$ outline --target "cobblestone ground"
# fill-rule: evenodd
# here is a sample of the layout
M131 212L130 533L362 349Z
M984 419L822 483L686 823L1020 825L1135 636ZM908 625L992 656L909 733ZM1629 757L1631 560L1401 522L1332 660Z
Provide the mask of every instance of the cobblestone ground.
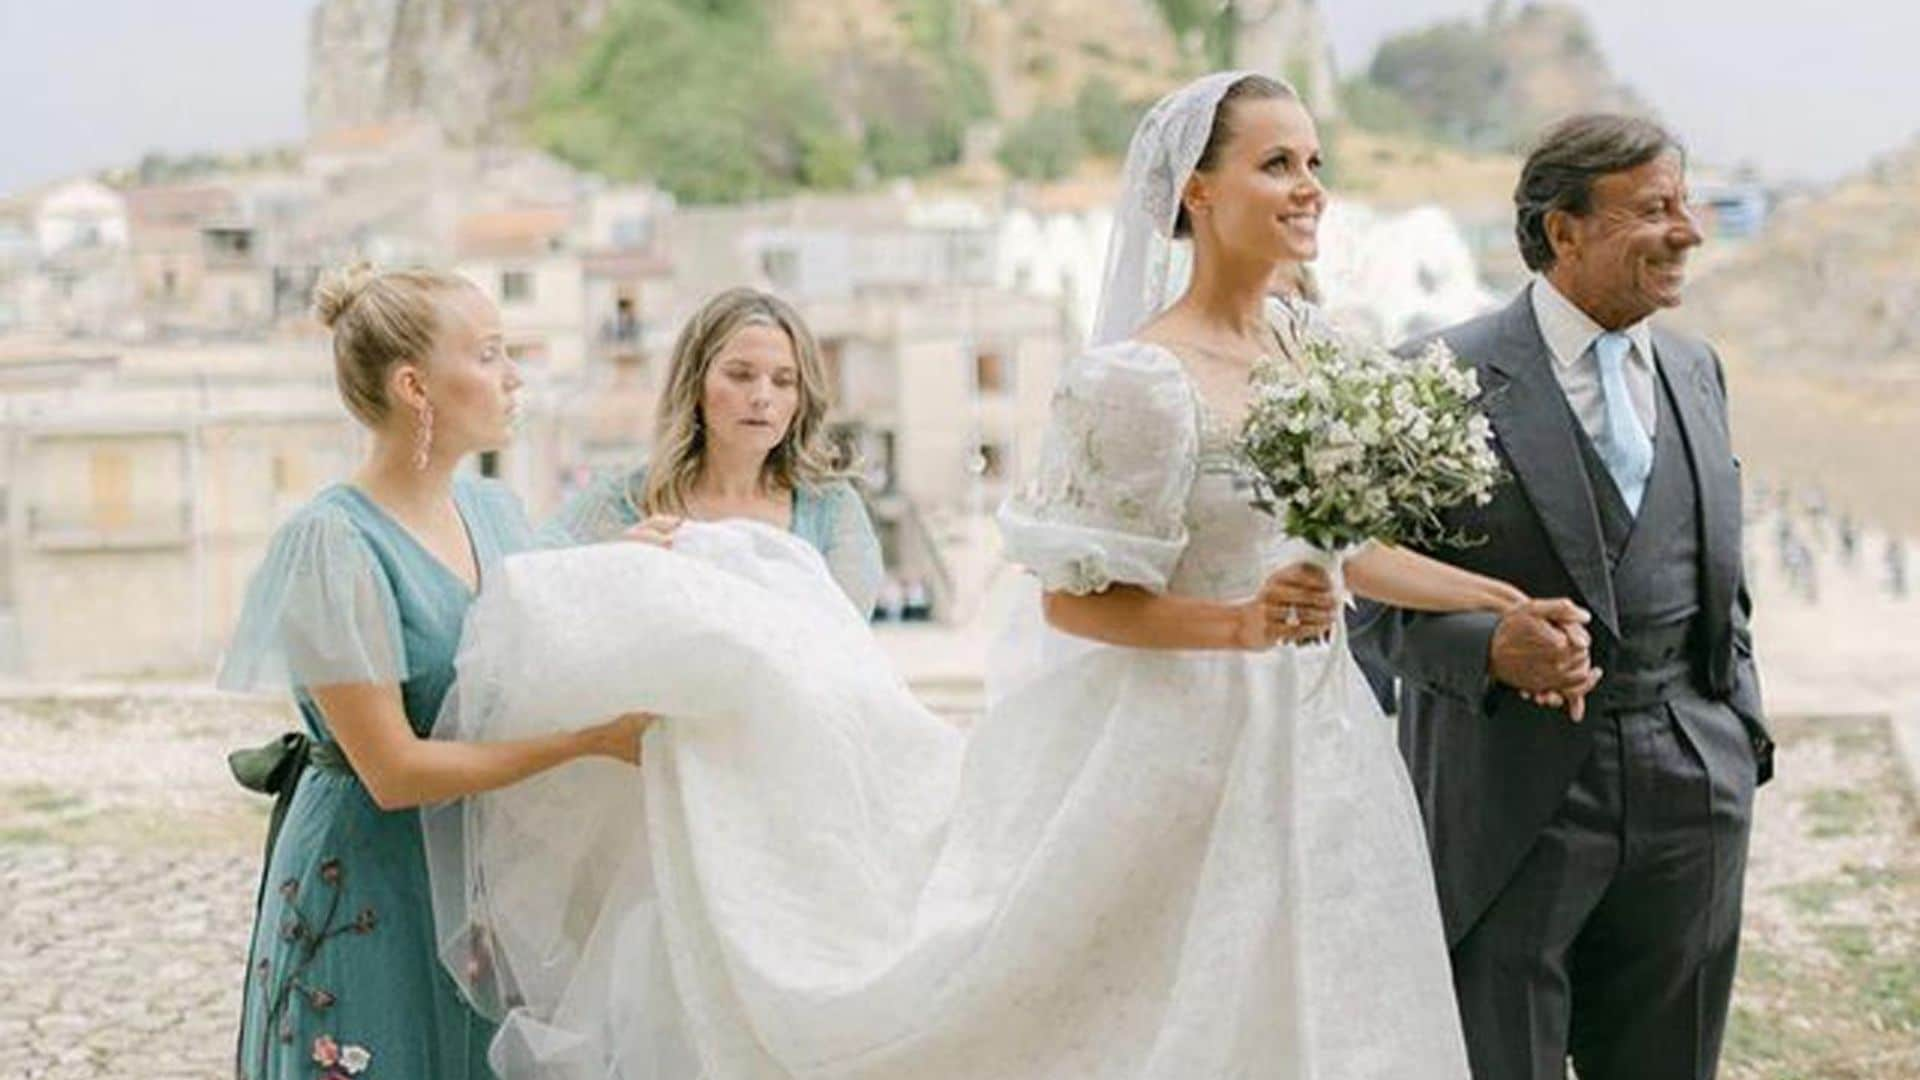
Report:
M0 704L0 1045L8 1049L0 1075L28 1080L119 1078L198 1080L230 1075L234 1024L266 802L235 787L225 771L223 753L232 746L264 740L288 722L284 709L204 700L103 699L90 702L17 701Z

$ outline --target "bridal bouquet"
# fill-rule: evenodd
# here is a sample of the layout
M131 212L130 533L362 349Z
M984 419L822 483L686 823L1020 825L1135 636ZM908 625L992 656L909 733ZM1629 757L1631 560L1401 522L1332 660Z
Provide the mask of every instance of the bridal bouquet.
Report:
M1465 542L1445 529L1441 514L1456 505L1487 502L1504 472L1490 444L1490 424L1477 405L1480 392L1475 372L1458 364L1448 346L1437 340L1415 359L1403 360L1377 345L1323 333L1301 336L1301 358L1269 357L1254 368L1252 403L1241 434L1240 450L1254 471L1255 505L1281 518L1288 533L1327 553L1341 552L1370 540L1396 544Z

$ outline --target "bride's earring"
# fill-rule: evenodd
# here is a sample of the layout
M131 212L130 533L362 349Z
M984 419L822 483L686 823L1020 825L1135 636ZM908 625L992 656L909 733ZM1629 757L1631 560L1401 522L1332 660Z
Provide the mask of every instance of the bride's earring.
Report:
M433 435L433 412L430 404L423 400L417 412L417 418L413 465L417 471L424 471L429 464Z

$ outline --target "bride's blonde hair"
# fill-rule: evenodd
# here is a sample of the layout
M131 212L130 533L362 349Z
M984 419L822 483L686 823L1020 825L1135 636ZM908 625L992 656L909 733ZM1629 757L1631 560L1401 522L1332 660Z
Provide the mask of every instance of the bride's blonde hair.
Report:
M674 347L666 385L656 410L652 454L642 491L628 490L627 497L639 517L657 513L685 514L693 484L700 472L706 443L701 404L707 375L720 350L742 328L755 325L781 330L792 344L798 375L798 405L783 439L767 456L760 479L765 487L779 489L815 486L842 475L835 467L835 454L825 427L831 401L816 339L794 308L776 296L751 288L732 288L707 300L683 326Z

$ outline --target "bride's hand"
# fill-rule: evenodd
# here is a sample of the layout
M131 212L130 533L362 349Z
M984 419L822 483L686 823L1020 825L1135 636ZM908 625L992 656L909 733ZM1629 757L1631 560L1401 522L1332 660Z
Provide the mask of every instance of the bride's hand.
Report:
M1280 642L1297 643L1323 638L1331 632L1333 619L1338 617L1338 605L1329 575L1321 567L1297 561L1271 573L1255 597L1241 605L1237 641L1242 648L1255 651L1267 649Z
M1542 708L1565 711L1577 723L1584 718L1586 697L1597 685L1603 674L1588 661L1583 669L1562 685L1546 689L1517 691L1522 698ZM1540 613L1576 647L1582 650L1590 649L1591 637L1585 626L1591 616L1576 605L1561 601L1538 607ZM1529 598L1524 598L1516 607L1535 603Z
M643 712L631 712L619 716L592 729L592 753L635 765L639 765L643 735L658 717Z
M621 534L621 539L651 544L658 547L671 548L674 534L682 523L682 518L673 515L657 514L649 517Z

